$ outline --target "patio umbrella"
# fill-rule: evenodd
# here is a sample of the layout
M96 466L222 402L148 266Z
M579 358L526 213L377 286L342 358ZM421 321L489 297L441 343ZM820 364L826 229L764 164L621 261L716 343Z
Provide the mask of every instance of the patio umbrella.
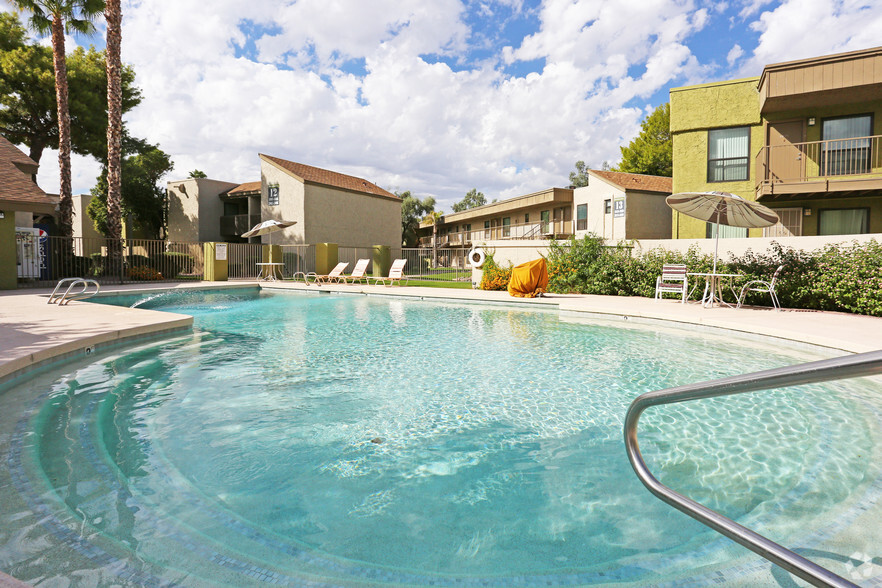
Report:
M272 219L264 221L256 225L251 229L240 236L245 238L259 236L273 233L294 225L297 221L282 221ZM272 236L269 240L271 245Z
M719 241L719 224L744 228L760 228L775 225L779 220L776 213L764 205L744 199L732 193L714 192L686 192L669 195L665 201L671 208L694 218L717 224L713 272L716 273Z

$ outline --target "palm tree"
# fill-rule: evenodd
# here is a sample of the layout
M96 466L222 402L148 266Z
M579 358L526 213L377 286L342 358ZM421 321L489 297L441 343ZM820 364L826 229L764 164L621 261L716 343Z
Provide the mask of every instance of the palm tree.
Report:
M121 48L121 24L122 16L120 0L106 0L104 11L107 26L106 41L107 100L108 106L107 151L107 234L110 246L111 268L112 273L121 272L122 267L121 260L121 147L122 129Z
M428 222L432 224L433 228L432 249L433 247L433 267L437 267L437 227L439 222L443 217L443 211L434 211L429 213L423 218L423 222Z
M29 26L36 32L42 34L51 33L55 76L56 97L58 110L60 187L59 189L62 236L72 236L72 208L70 119L68 105L68 85L65 55L65 32L78 32L89 35L96 30L91 20L103 9L103 0L11 0L19 10L30 12Z

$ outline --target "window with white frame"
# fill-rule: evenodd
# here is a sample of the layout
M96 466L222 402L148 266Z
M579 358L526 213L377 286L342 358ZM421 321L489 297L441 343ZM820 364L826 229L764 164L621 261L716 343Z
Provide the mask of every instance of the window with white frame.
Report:
M869 233L869 208L846 208L842 209L823 209L819 211L819 216L818 235L831 235L862 234Z
M576 230L587 230L587 204L578 204L577 207L577 213Z
M763 231L763 237L770 237L802 236L803 214L803 207L796 207L792 208L774 208L779 218L779 222L771 227L765 227Z

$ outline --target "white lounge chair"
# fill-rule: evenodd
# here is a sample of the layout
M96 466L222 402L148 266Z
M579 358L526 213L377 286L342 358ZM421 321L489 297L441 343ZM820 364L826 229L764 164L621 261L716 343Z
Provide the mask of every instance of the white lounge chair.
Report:
M688 287L687 268L685 264L664 264L661 276L657 277L655 295L655 300L660 300L663 293L672 293L681 294L682 298L681 302L685 303L689 294Z
M766 293L770 295L774 307L778 312L781 309L775 289L777 280L784 266L780 264L773 275L771 281L757 280L753 280L745 284L742 288L738 296L737 309L741 307L748 291Z
M394 260L390 268L388 277L379 277L375 279L375 285L378 285L382 281L386 286L396 282L401 284L403 280L405 286L408 280L402 272L407 260L402 258ZM386 283L388 280L389 284Z
M346 283L352 283L364 281L367 282L369 276L366 275L366 271L371 259L364 258L364 259L358 259L350 275L344 275L340 276L339 281Z
M349 264L348 262L339 262L328 274L318 275L313 273L307 274L307 284L310 277L317 283L320 284L335 282L340 282L343 272Z

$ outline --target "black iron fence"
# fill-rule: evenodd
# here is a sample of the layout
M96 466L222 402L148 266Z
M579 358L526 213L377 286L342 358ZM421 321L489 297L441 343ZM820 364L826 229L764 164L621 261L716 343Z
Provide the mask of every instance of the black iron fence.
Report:
M38 231L16 232L16 255L18 282L19 287L50 287L62 278L73 277L90 278L104 284L162 281L202 280L204 269L203 245L199 243L170 242L157 240L136 239L112 240L101 238L72 238L41 236Z

